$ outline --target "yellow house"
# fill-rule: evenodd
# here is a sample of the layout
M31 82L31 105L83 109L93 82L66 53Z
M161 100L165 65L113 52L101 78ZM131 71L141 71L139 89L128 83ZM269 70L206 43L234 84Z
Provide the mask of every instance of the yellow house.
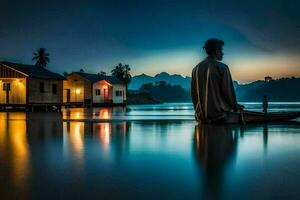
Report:
M113 104L124 104L126 101L126 85L120 80L115 77L111 76L105 76L97 74L93 74L78 72L73 72L65 77L68 79L64 81L63 103L68 104L78 104L89 103L94 105Z
M0 62L0 106L11 106L15 107L28 106L62 106L63 96L62 92L63 90L63 83L64 77L56 73L50 71L42 67L31 65L27 65L8 62Z

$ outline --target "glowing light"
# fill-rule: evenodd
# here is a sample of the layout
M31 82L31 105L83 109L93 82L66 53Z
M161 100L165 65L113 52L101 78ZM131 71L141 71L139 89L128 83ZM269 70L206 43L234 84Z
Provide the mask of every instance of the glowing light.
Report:
M70 123L70 132L69 139L70 137L70 142L72 149L76 155L79 159L82 159L83 154L84 140L83 142L84 127L84 123L82 122L74 122Z
M77 89L75 90L76 94L80 94L80 89Z
M80 112L76 112L76 118L79 119L80 117Z
M109 144L110 138L110 130L109 123L105 123L104 128L104 133L105 137L104 135L104 140L105 144Z
M101 123L100 126L100 139L102 144L108 145L110 141L110 124L108 123Z
M22 81L18 80L18 85L21 86L22 85Z
M28 176L30 159L30 153L28 149L28 145L27 141L26 132L27 128L26 127L26 121L20 120L19 119L26 119L26 116L22 114L15 114L11 115L8 115L8 124L5 124L7 125L3 127L1 125L1 129L3 128L9 131L6 134L7 140L5 140L10 147L10 156L12 157L11 164L12 164L11 169L11 177L12 181L16 186L20 186L25 184L26 183L26 179ZM11 119L17 119L19 120L9 120Z
M123 132L126 136L126 132L127 126L126 122L123 122L122 126L123 128Z
M104 108L100 110L100 118L103 119L110 119L109 111L108 108Z
M105 86L104 84L103 89L107 89L108 88L106 84Z
M103 117L104 119L108 119L108 112L106 111L103 112Z

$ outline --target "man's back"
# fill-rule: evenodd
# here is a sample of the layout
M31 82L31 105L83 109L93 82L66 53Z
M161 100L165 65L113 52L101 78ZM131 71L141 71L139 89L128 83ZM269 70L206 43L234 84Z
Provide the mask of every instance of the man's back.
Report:
M229 111L237 111L237 103L234 89L230 72L227 66L211 57L207 57L204 61L200 62L193 70L192 74L191 91L192 98L194 107L196 112L196 119L199 121L215 121L220 120L226 118L226 113Z

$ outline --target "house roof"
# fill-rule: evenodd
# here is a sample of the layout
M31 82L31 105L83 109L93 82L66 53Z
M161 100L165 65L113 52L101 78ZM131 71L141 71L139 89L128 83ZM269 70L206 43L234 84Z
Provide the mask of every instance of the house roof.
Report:
M25 74L32 78L51 79L65 80L65 78L61 75L57 73L55 73L43 67L41 67L33 65L27 65L15 63L3 61L0 63L11 68L15 70Z
M100 82L98 81L104 80L110 83L111 84L125 84L124 82L113 76L106 76L98 74L94 74L79 72L72 72L77 74L79 75L93 83Z

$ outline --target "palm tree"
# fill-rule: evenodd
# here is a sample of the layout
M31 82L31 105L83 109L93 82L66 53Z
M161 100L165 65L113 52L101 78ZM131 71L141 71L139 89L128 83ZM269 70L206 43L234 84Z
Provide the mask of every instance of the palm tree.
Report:
M128 89L128 85L131 81L132 77L130 73L131 68L130 68L128 64L123 65L122 63L119 63L111 72L113 76L114 76L125 83L126 85L126 94L129 94L127 93Z
M121 80L122 80L123 76L123 73L124 69L123 71L124 68L122 64L120 63L116 66L115 67L112 71L111 70L112 75L116 77Z
M132 77L130 73L131 68L130 68L128 64L125 64L123 70L124 68L123 73L123 81L128 85L131 81Z
M46 67L46 66L50 61L49 57L49 53L46 53L46 52L45 48L40 48L35 52L33 53L33 57L32 59L33 61L36 60L36 64L34 65L42 67Z

